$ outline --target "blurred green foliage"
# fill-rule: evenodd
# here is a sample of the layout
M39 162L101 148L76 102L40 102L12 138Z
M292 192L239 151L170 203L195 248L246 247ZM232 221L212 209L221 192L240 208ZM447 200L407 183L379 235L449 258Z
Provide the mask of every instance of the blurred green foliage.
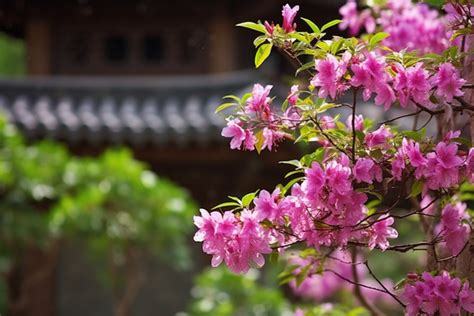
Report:
M28 145L17 130L4 119L0 117L0 273L7 272L27 247L35 246L46 249L57 240L67 239L80 241L92 257L107 262L113 261L116 267L126 266L129 257L139 252L140 259L150 255L165 259L175 267L187 267L190 262L187 241L188 234L192 228L192 216L196 208L186 191L148 170L144 164L133 159L131 153L124 149L109 150L97 158L83 158L71 156L62 145L46 141ZM4 286L0 286L0 313L3 300ZM111 268L103 264L103 273L111 273Z
M231 272L225 267L221 266L217 268L209 268L195 278L195 286L192 291L193 300L190 305L187 312L181 315L204 316L274 316L292 315L290 305L278 287L274 286L264 286L258 283L260 272L252 268L247 274L242 275L238 275Z
M7 76L20 76L25 74L26 70L26 54L25 45L24 41L20 39L14 38L3 33L0 33L0 75Z

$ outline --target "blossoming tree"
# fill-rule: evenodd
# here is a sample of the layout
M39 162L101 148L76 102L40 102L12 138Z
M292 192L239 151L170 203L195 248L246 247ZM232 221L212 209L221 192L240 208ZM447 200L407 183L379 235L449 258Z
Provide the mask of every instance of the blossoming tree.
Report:
M466 65L473 61L470 47L474 10L469 1L452 1L443 6L445 15L423 3L414 4L408 0L370 1L361 12L354 0L349 0L340 10L343 20L334 20L320 27L310 19L302 18L307 31L297 31L296 17L299 7L283 6L283 24L245 22L238 25L261 33L254 41L256 47L255 64L258 68L274 49L288 56L297 67L295 82L299 83L291 87L287 98L277 105L278 98L271 97L272 86L255 84L252 91L240 97L228 96L229 102L221 105L216 111L233 109L221 136L230 138L230 148L245 150L272 150L283 140L314 145L314 151L300 159L284 162L296 168L286 176L291 181L277 186L272 192L260 190L218 205L211 213L203 209L194 221L198 229L194 240L203 243L203 252L212 255L212 267L224 263L235 273L246 272L251 265L264 266L264 254L282 255L292 248L299 249L300 260L293 260L282 276L283 281L296 283L296 288L315 274L329 273L352 285L357 300L373 315L382 314L363 294L368 289L386 294L405 309L407 315L427 314L451 315L474 311L474 294L465 275L456 274L462 253L469 253L470 217L465 201L472 199L472 183L474 179L474 150L466 134L474 130L473 106L470 93L474 83L467 81ZM407 253L416 250L427 251L426 272L407 271L407 277L395 286L388 286L376 276L365 257L371 251ZM358 102L360 98L390 111L394 107L402 107L404 114L382 122L375 122L359 114ZM395 224L416 218L425 238L414 244L397 243L398 234ZM368 33L359 37L326 37L325 30L338 24L354 36L364 29ZM363 267L375 281L375 286L362 283L357 271ZM408 117L413 118L413 129L402 130L397 124ZM347 273L338 272L331 261L343 262L351 267ZM438 136L427 137L426 128L437 124ZM348 108L351 115L344 121L337 111Z

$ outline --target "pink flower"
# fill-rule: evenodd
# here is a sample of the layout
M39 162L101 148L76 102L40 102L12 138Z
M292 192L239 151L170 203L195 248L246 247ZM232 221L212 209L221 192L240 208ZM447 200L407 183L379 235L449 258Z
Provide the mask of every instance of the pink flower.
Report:
M277 187L272 194L265 190L260 191L259 196L254 199L256 218L257 220L261 221L265 219L274 220L280 215L281 211L280 206L278 202L279 198L280 191Z
M419 145L418 143L412 140L407 140L405 137L402 141L402 149L408 158L409 161L412 166L417 168L419 167L423 167L427 164L427 159L423 156L420 150Z
M360 30L363 24L369 34L375 31L375 21L372 16L370 11L366 9L359 14L357 10L357 6L355 0L349 0L346 4L339 9L339 13L341 14L343 22L338 26L342 30L349 28L349 33L352 35L356 35Z
M275 27L273 23L273 21L271 25L268 21L265 21L264 24L264 26L266 30L270 36L273 35L274 29Z
M377 219L377 222L371 226L371 230L369 233L369 241L368 243L369 249L373 249L377 246L383 251L387 249L389 246L388 238L398 238L398 232L393 228L389 226L394 223L394 219L388 215L383 215Z
M398 152L395 155L394 159L391 164L392 174L395 179L400 181L402 176L403 171L405 168L405 161L404 156L402 153Z
M375 98L375 104L378 105L383 105L386 112L389 108L390 110L391 105L395 102L396 98L394 93L390 85L386 84L377 84L375 88L376 97Z
M436 147L436 158L438 163L444 168L448 169L456 167L462 164L463 160L457 155L458 146L455 144L449 144L449 145L444 142L439 142Z
M230 148L233 149L240 149L247 136L246 137L246 133L244 130L241 126L241 123L239 119L236 119L232 120L227 123L227 127L223 128L221 135L225 137L233 138L232 139L230 143Z
M261 226L256 218L256 213L246 210L242 211L238 219L233 213L228 211L223 214L216 212L209 213L205 210L201 210L201 216L194 216L194 223L199 229L194 238L197 241L203 241L203 251L208 254L212 255L211 265L215 267L219 265L224 261L231 270L236 273L240 273L248 271L251 261L260 267L264 264L264 259L262 254L271 253L271 248L269 247L270 237L268 232Z
M342 60L338 61L336 57L330 54L326 55L326 59L318 59L315 63L315 67L318 72L315 77L311 80L311 84L316 87L320 87L318 94L319 97L324 98L329 95L333 100L339 94L346 90L347 86L343 84L341 80L345 73L347 69L347 63L350 58L350 53L344 55Z
M249 129L246 129L245 132L245 136L244 145L245 149L251 151L254 149L256 142L256 138L253 134Z
M365 141L366 145L370 148L372 148L376 146L380 146L384 147L387 143L388 139L392 137L393 136L389 129L383 125L381 125L376 131L368 133L365 137Z
M378 182L382 182L382 171L380 167L376 165L371 159L363 158L359 158L354 166L353 171L354 177L358 183L360 182L364 182L372 184L372 180L375 178Z
M422 274L422 278L417 278L416 282L411 282L405 285L401 298L407 304L406 315L415 316L422 312L431 315L435 315L438 311L440 315L459 315L461 312L461 308L469 312L474 312L474 293L469 287L469 283L465 282L461 287L461 280L455 277L451 277L448 272L442 271L439 275L433 276L429 273L425 272Z
M262 150L268 147L268 150L272 150L272 147L279 141L283 138L283 136L282 132L273 130L269 128L264 128L263 131L264 143L263 141Z
M436 93L437 95L442 98L451 103L454 97L458 97L464 95L464 93L461 89L466 82L465 80L461 78L458 71L452 64L448 63L444 63L439 66L438 71L433 78L433 85L437 86Z
M346 166L333 160L326 163L326 180L329 187L336 192L341 195L349 193L352 189L351 183L349 179L351 174L351 169L347 166Z
M431 106L432 104L429 98L431 87L431 85L428 79L428 72L424 69L422 63L417 63L416 65L405 69L400 65L397 65L397 74L394 81L394 88L398 95L401 107L405 107L409 104L412 104L411 99L420 104L426 106Z
M463 285L461 290L459 294L459 298L460 304L462 308L470 313L474 313L474 291L470 289L469 284L470 283L466 281Z
M387 103L387 99L392 99L396 96L392 96L393 92L390 87L384 87L389 78L385 71L385 58L376 56L373 52L365 54L365 59L361 64L352 64L351 69L354 74L350 82L355 87L365 87L362 95L365 101L367 101L374 91L379 96L377 100L378 105Z
M469 215L466 211L466 205L463 203L454 204L447 204L443 209L441 213L441 221L440 226L446 245L447 250L453 255L459 254L463 248L468 238L470 231L470 226L462 221L469 219Z
M264 87L259 84L254 84L252 91L252 95L248 98L247 103L245 110L246 113L254 113L269 112L269 104L271 100L268 96L273 86L269 85Z
M298 85L292 85L291 90L290 88L290 93L288 97L288 101L289 105L294 106L298 100L299 92L298 88L299 89Z
M363 131L364 127L364 119L362 115L356 115L355 118L355 130L358 131ZM346 123L346 125L348 129L352 131L352 115L351 115L347 118Z
M297 5L292 8L287 4L283 6L282 14L283 18L283 28L286 33L288 33L293 32L296 28L296 23L293 22L296 15L299 10L299 6Z
M313 162L310 168L306 169L305 173L306 177L306 180L304 185L308 195L313 199L317 197L321 191L325 183L325 174L318 162Z

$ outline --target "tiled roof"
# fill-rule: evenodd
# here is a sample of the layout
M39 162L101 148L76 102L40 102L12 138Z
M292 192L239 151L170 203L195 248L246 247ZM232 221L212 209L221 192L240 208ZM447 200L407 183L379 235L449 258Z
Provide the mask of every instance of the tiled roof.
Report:
M107 144L123 143L135 146L150 145L160 145L171 143L182 145L189 143L205 144L210 142L221 141L220 131L225 122L222 117L214 114L214 110L222 101L222 96L229 94L240 94L249 87L255 79L255 72L239 72L231 74L207 76L148 78L117 78L53 77L0 80L0 110L31 139L52 138L70 143Z

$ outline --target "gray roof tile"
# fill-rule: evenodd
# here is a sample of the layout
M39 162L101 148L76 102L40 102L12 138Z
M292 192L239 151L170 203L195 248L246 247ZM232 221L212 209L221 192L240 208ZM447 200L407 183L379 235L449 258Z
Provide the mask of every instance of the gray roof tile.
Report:
M159 146L170 143L181 145L192 143L201 144L222 140L219 133L225 123L222 117L214 113L216 106L222 102L221 96L229 94L241 94L256 79L254 72L238 72L233 74L208 76L119 79L115 78L51 77L8 80L4 79L0 80L0 110L11 121L24 131L27 137L32 139L49 138L62 140L72 143L81 142L93 144L110 143L124 143L136 146L147 144Z

